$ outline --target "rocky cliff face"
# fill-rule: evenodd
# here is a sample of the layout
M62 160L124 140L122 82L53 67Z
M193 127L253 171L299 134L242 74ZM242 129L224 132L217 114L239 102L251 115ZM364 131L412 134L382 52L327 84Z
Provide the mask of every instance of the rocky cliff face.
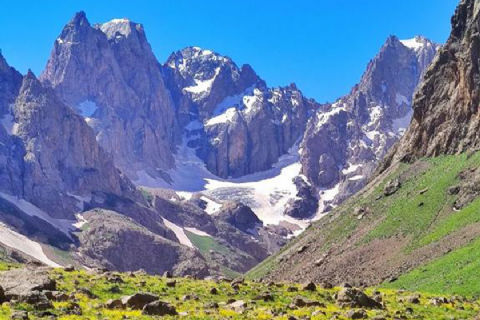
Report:
M98 146L93 132L83 119L56 97L52 90L43 86L30 71L25 77L14 107L14 117L16 124L15 136L22 141L25 152L23 159L24 172L16 179L23 179L23 190L19 195L58 218L73 218L73 214L79 211L79 205L83 207L84 203L104 202L106 195L122 196L133 199L138 198L136 189L128 180L124 179L119 171L114 167L112 158Z
M152 176L157 176L162 169L170 168L174 163L172 153L174 147L177 130L173 104L169 93L165 88L161 69L147 41L143 26L124 19L116 19L106 23L91 26L84 13L80 12L67 24L56 41L46 68L41 77L42 81L52 86L58 95L81 114L90 126L95 130L97 139L101 146L114 156L116 165L130 177L136 178L136 171L145 170Z
M12 133L16 130L13 114L13 106L22 82L22 75L13 68L9 66L0 51L0 182L0 191L12 194L16 194L21 192L22 187L18 178L22 173L22 164L23 150L16 140L12 137Z
M392 35L387 41L379 53L369 64L359 84L354 87L349 95L326 107L327 111L319 111L309 122L301 145L303 172L314 185L321 190L321 210L328 210L331 204L339 203L363 187L378 163L394 143L401 137L408 126L412 115L411 105L414 91L431 60L435 57L438 46L430 41L422 37L402 41Z
M478 106L480 102L479 79L480 72L479 63L480 42L479 31L480 27L479 8L480 3L476 0L463 0L458 7L452 21L452 33L445 46L441 49L431 67L426 73L424 80L416 93L413 107L414 113L412 122L405 136L391 153L385 164L386 165L393 161L404 160L411 161L424 156L434 156L459 153L469 150L477 150L480 145L480 138L478 134L479 118Z
M165 65L168 85L173 95L179 120L184 129L184 138L190 147L197 148L197 155L204 160L209 171L223 178L240 176L269 169L281 155L285 154L303 134L309 115L317 106L314 102L306 99L294 85L285 88L271 89L258 77L249 65L245 65L240 68L229 58L210 51L194 47L189 47L172 55Z

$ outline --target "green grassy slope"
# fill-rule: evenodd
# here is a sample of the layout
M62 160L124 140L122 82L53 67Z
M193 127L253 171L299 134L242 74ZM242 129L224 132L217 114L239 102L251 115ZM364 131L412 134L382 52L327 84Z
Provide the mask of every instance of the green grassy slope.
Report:
M422 261L417 269L385 287L441 293L480 295L480 286L476 285L480 280L480 274L475 274L474 270L480 263L480 254L476 254L480 241L480 212L480 199L475 200L460 211L454 211L452 206L457 196L448 194L448 188L460 184L459 175L464 170L480 167L480 151L470 156L466 154L425 159L412 165L402 164L381 180L372 182L367 188L336 209L330 216L316 223L301 237L293 241L278 254L271 257L248 273L248 278L259 278L277 272L285 259L293 255L300 246L309 243L315 243L316 258L331 248L339 248L350 238L356 239L355 245L349 249L365 247L374 241L382 241L388 239L402 239L402 255L410 256L415 259L417 253L449 241L458 241L459 245L447 255L436 258L431 261ZM385 184L399 176L403 185L396 193L388 197L382 196ZM353 213L355 209L361 207L368 208L368 213L361 220ZM474 238L463 244L461 237L469 227L469 235ZM296 267L294 261L289 263L292 269Z

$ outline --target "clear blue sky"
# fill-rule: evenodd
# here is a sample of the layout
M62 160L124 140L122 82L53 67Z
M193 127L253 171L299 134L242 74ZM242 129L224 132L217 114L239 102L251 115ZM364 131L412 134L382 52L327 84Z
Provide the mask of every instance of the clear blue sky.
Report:
M368 62L376 53L390 33L408 39L420 33L442 44L446 40L450 31L450 19L459 0L248 0L160 0L156 1L94 0L58 0L38 1L16 0L3 2L0 14L0 47L9 63L23 73L30 67L37 75L43 70L55 40L65 24L76 11L84 10L91 23L104 22L114 18L127 18L144 24L147 36L159 61L163 63L171 52L192 45L210 49L231 57L238 64L249 63L270 86L286 85L294 81L307 96L322 102L335 99L349 92L351 87L358 81Z

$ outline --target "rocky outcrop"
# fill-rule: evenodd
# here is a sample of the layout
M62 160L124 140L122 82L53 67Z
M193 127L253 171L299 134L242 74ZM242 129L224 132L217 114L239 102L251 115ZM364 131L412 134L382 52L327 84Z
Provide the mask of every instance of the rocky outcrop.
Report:
M340 99L332 105L326 106L310 119L301 146L301 155L302 171L311 183L320 190L327 190L320 193L321 201L321 210L327 211L331 206L344 200L363 187L378 163L392 146L403 134L408 126L412 115L411 106L412 97L415 89L430 62L435 56L438 46L421 36L410 40L400 40L392 35L382 48L380 52L369 64L359 84L354 87L350 94Z
M106 23L91 26L83 12L78 12L65 27L56 41L46 68L41 77L42 81L52 86L58 95L81 114L96 133L97 140L114 158L116 165L131 178L136 178L136 171L145 170L152 176L157 176L162 169L167 169L173 166L173 152L177 130L172 100L164 84L161 69L147 41L143 26L125 19L116 19Z
M217 215L219 219L221 219L235 227L240 230L244 232L249 232L254 234L256 227L261 226L263 223L255 214L251 209L251 208L241 203L230 203L223 206L221 210Z
M80 245L79 250L80 258L87 266L107 268L111 270L128 271L134 271L142 269L152 274L162 274L167 271L172 271L177 276L194 275L205 278L209 273L206 262L197 251L157 235L132 220L112 211L102 210L96 210L85 213L85 218L88 222L88 227L80 235Z
M189 146L197 149L197 155L206 163L208 170L221 177L238 177L251 173L267 170L276 162L280 156L285 154L303 134L310 113L318 107L316 103L303 97L302 93L293 85L284 88L270 89L255 73L250 66L245 65L240 68L229 58L210 51L194 47L189 47L172 55L165 65L166 81L174 99L179 120L184 129L184 141Z
M413 105L414 114L412 122L405 136L391 153L384 164L383 170L392 162L401 161L412 161L424 156L436 156L444 154L455 154L470 150L477 150L480 146L480 138L478 134L479 120L478 106L480 102L479 79L480 70L478 62L480 51L479 20L479 0L462 0L452 20L452 33L446 44L439 52L431 67L427 71L423 82L416 93Z
M86 203L104 202L109 194L142 201L136 189L114 166L112 159L97 143L93 132L83 119L61 101L50 88L45 88L30 71L25 77L14 107L14 119L17 124L15 134L22 142L25 152L23 159L23 173L16 179L22 179L23 193L16 195L26 199L47 212L53 217L73 219L74 213L80 210L79 205Z

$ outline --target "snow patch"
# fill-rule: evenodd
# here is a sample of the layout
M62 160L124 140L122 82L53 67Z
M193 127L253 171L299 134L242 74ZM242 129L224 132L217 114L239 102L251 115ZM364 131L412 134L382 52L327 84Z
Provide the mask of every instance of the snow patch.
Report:
M414 38L405 40L400 40L401 43L405 46L416 51L418 51L422 49L425 45L421 38L417 37Z
M57 268L61 266L50 259L46 256L41 245L38 243L31 240L25 236L14 231L10 229L4 224L0 222L0 242L5 245L9 247L24 253L42 262L51 267Z
M14 105L12 103L9 107L8 113L3 116L0 120L0 124L5 128L6 132L10 135L15 135L17 131L18 125L19 124L14 121L13 110Z
M212 237L211 235L203 231L199 230L195 228L186 227L185 230L186 230L194 234L201 236L208 237Z
M75 220L57 219L53 218L46 213L42 210L24 199L20 199L17 197L0 192L0 196L17 207L27 215L37 217L49 223L57 229L66 235L71 238L70 232L74 230L73 224L77 222Z
M183 90L187 92L190 92L194 94L201 94L207 92L209 92L214 82L220 71L220 67L215 70L215 74L211 79L203 80L194 79L194 80L196 84L195 86L185 87Z
M205 126L211 126L219 124L227 123L232 122L232 121L234 117L237 113L237 109L235 108L229 108L231 109L227 109L224 113L210 119L205 123Z
M200 199L206 202L207 204L205 210L206 213L210 215L214 214L220 210L222 206L222 204L214 201L207 197L203 196Z
M180 243L181 244L187 246L191 248L194 248L194 246L190 240L185 233L184 229L181 227L175 224L164 218L163 219L163 220L166 226L172 231L173 231Z
M356 172L359 167L361 167L361 164L355 164L357 165L349 164L349 166L347 168L342 170L342 172L345 176L346 175L350 173Z
M340 108L340 106L338 106L338 102L332 105L332 109L330 111L326 112L317 112L317 118L318 120L317 125L317 129L319 128L328 122L332 116L337 114L341 112L341 111L345 111L345 107L343 104Z

